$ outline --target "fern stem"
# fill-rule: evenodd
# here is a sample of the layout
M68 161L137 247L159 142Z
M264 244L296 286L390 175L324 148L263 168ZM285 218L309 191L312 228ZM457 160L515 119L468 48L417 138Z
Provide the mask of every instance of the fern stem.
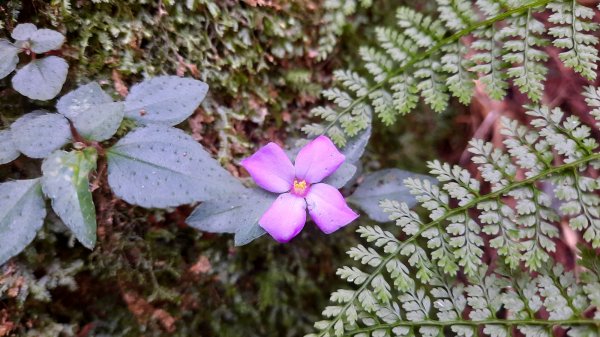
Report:
M335 319L331 320L327 327L320 332L319 336L323 336L332 329L335 323L341 319L348 309L356 300L358 295L367 288L375 277L381 274L388 262L396 257L402 250L408 244L417 239L427 230L440 224L441 222L454 215L472 208L484 201L500 197L510 191L523 186L536 183L535 182L553 174L572 169L593 161L600 160L600 153L596 153L591 155L581 158L573 162L550 168L536 175L518 182L516 182L503 188L476 198L464 205L451 210L442 216L423 225L420 230L410 237L402 242L396 249L396 250L387 256L381 262L354 293L352 299L347 302ZM600 324L600 321L586 320L582 320L583 324ZM450 324L447 322L436 322L440 324ZM525 323L530 321L512 321ZM480 322L472 322L475 324L484 324ZM552 324L558 324L559 320ZM426 325L436 325L427 323Z
M529 74L529 61L528 54L530 46L529 44L530 26L530 22L532 14L531 12L531 8L530 7L527 11L527 15L525 25L524 51L523 52L523 66L526 82L527 83L523 86L528 88L530 76L528 76Z
M583 200L583 192L580 187L579 185L580 179L579 173L577 172L577 168L573 167L575 168L572 168L572 172L574 180L574 184L573 184L576 190L579 200ZM584 212L584 214L588 220L590 226L594 226L593 220L593 216L590 213L590 211L585 203L581 203L582 208Z
M519 14L536 7L544 6L553 0L537 0L527 4L514 8L496 16L482 21L459 31L443 39L430 48L412 59L403 66L399 67L396 71L390 73L380 82L371 87L366 94L356 99L347 107L342 110L328 125L321 134L326 134L328 130L336 124L342 116L351 111L357 105L367 98L372 93L380 89L393 78L405 72L417 63L422 61L428 58L445 46L458 40L463 37L468 35L480 28L492 25L497 22L505 19L515 14Z
M487 319L489 320L473 321L463 320L443 321L429 320L413 322L409 321L404 321L391 324L379 324L371 327L348 331L349 334L354 335L362 333L368 333L376 330L391 329L395 327L402 326L414 327L427 326L447 327L454 325L472 326L476 327L489 324L494 325L514 326L517 325L533 325L550 327L567 325L565 326L576 325L590 325L600 327L600 321L592 319L574 319L558 320L536 319L529 320L525 319L518 320L498 319Z

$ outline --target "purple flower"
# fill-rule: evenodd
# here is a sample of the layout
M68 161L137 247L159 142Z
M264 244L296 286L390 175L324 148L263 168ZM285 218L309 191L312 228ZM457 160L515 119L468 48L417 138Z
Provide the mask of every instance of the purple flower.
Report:
M293 165L281 147L274 143L270 143L263 147L250 157L243 160L241 164L250 174L258 186L268 191L281 194L259 220L259 225L278 241L283 243L289 241L299 233L305 225L307 208L311 217L320 229L327 234L331 233L355 220L359 216L346 203L344 198L335 187L320 182L325 178L335 172L344 161L346 157L339 152L330 139L325 136L319 136L300 150Z

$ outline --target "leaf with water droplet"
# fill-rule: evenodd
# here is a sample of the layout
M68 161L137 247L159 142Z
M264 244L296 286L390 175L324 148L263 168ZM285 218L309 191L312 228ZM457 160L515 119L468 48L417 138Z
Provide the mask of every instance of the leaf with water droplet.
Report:
M15 70L19 60L18 55L19 49L7 40L5 39L0 39L0 79L5 77Z
M370 218L379 222L389 222L388 214L384 213L379 204L383 200L388 199L406 203L411 207L416 204L415 197L411 195L409 190L403 183L404 179L409 178L413 178L429 180L436 185L437 181L434 178L424 175L414 173L393 168L394 169L386 169L373 172L366 175L363 181L352 195L347 198L348 201L358 206L367 213Z
M95 82L90 83L82 86L60 98L57 104L57 111L62 114L72 121L75 128L85 138L98 141L102 141L110 138L115 134L119 127L124 115L124 105L120 102L114 102L110 96L103 91L99 84Z
M123 138L107 151L108 163L108 178L109 184L116 195L129 203L149 208L155 207L159 208L172 207L188 203L222 197L245 189L243 185L223 168L193 138L180 130L169 126L155 124L135 129Z
M188 78L182 78L175 76L160 76L145 81L132 87L125 101L125 116L142 124L157 123L169 125L175 125L180 123L190 116L204 99L208 91L208 85L200 81Z
M32 242L38 231L42 226L46 215L46 210L40 186L39 179L33 179L29 180L19 180L0 184L0 266L12 257L20 253L28 245Z
M12 132L9 130L0 130L0 164L5 164L10 162L17 158L20 154L15 145L12 138Z
M43 110L38 110L25 115L16 120L11 126L12 137L14 144L19 151L29 157L34 158L45 158L53 151L60 148L69 142L71 137L70 125L65 117L59 114L49 113Z
M49 100L55 97L60 91L66 79L68 71L68 63L63 59L56 56L49 56L41 59L32 60L29 64L18 70L12 80L13 88L19 93L32 99L43 100Z
M191 214L186 221L189 225L200 230L217 233L235 233L235 245L238 246L244 245L263 235L266 232L258 225L258 221L278 196L272 193L267 192L259 188L253 188L247 189L240 193L232 193L222 198L210 200L202 203Z
M85 150L72 152L56 151L43 161L42 168L43 175L42 180L43 193L51 200L53 210L84 246L92 250L96 242L96 219L95 208L89 186L89 175L91 171L96 169L97 154L94 148L86 148Z

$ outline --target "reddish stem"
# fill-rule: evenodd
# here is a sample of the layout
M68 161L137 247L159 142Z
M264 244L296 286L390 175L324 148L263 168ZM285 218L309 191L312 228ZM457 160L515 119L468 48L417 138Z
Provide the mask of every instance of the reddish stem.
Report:
M72 136L74 141L77 142L82 143L86 145L86 147L91 147L95 148L100 156L104 156L105 155L105 151L103 147L101 146L99 142L86 140L86 139L81 136L70 121L69 122Z

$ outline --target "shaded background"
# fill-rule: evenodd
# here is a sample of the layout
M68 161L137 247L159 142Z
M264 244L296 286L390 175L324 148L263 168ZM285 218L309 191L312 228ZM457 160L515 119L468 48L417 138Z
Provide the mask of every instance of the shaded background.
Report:
M91 178L100 187L93 192L98 215L99 242L93 253L78 245L55 215L47 218L45 226L31 246L0 269L0 336L299 336L308 332L327 302L330 291L343 286L334 273L337 267L349 262L344 252L356 239L357 222L330 236L323 235L311 225L290 244L280 245L266 236L244 247L234 247L232 236L203 233L187 227L184 222L192 207L163 210L144 210L115 199L102 178ZM371 6L357 8L355 12L325 7L337 1L303 0L296 1L272 0L219 1L201 0L51 0L4 0L0 6L0 36L7 36L17 23L33 22L39 27L58 29L68 38L61 52L71 66L63 94L88 81L96 80L115 97L126 95L129 87L147 75L174 74L202 79L210 85L209 97L189 120L181 124L235 175L245 178L238 161L271 140L283 144L291 137L303 137L298 128L309 122L308 111L320 102L319 90L330 85L332 70L359 65L358 46L368 44L377 25L391 25L402 1L382 0ZM470 108L454 102L444 114L435 114L423 105L390 128L375 121L374 134L363 160L365 171L394 167L425 173L425 161L436 158L470 167L466 144L473 135L500 144L499 117L503 115L523 120L521 105L527 100L513 90L503 102L493 101L478 89ZM547 48L551 56L545 102L576 114L589 124L590 118L579 94L585 81L560 65L555 49ZM0 128L4 128L21 115L41 106L52 109L54 102L31 102L11 89L9 77L0 81ZM21 157L10 165L0 166L0 181L38 177L40 161ZM325 60L319 60L319 41L333 25L325 19L333 14L346 21L339 35L325 36L333 50ZM557 254L560 261L572 263L572 248L567 240ZM435 10L434 3L408 1L408 5L424 12Z

